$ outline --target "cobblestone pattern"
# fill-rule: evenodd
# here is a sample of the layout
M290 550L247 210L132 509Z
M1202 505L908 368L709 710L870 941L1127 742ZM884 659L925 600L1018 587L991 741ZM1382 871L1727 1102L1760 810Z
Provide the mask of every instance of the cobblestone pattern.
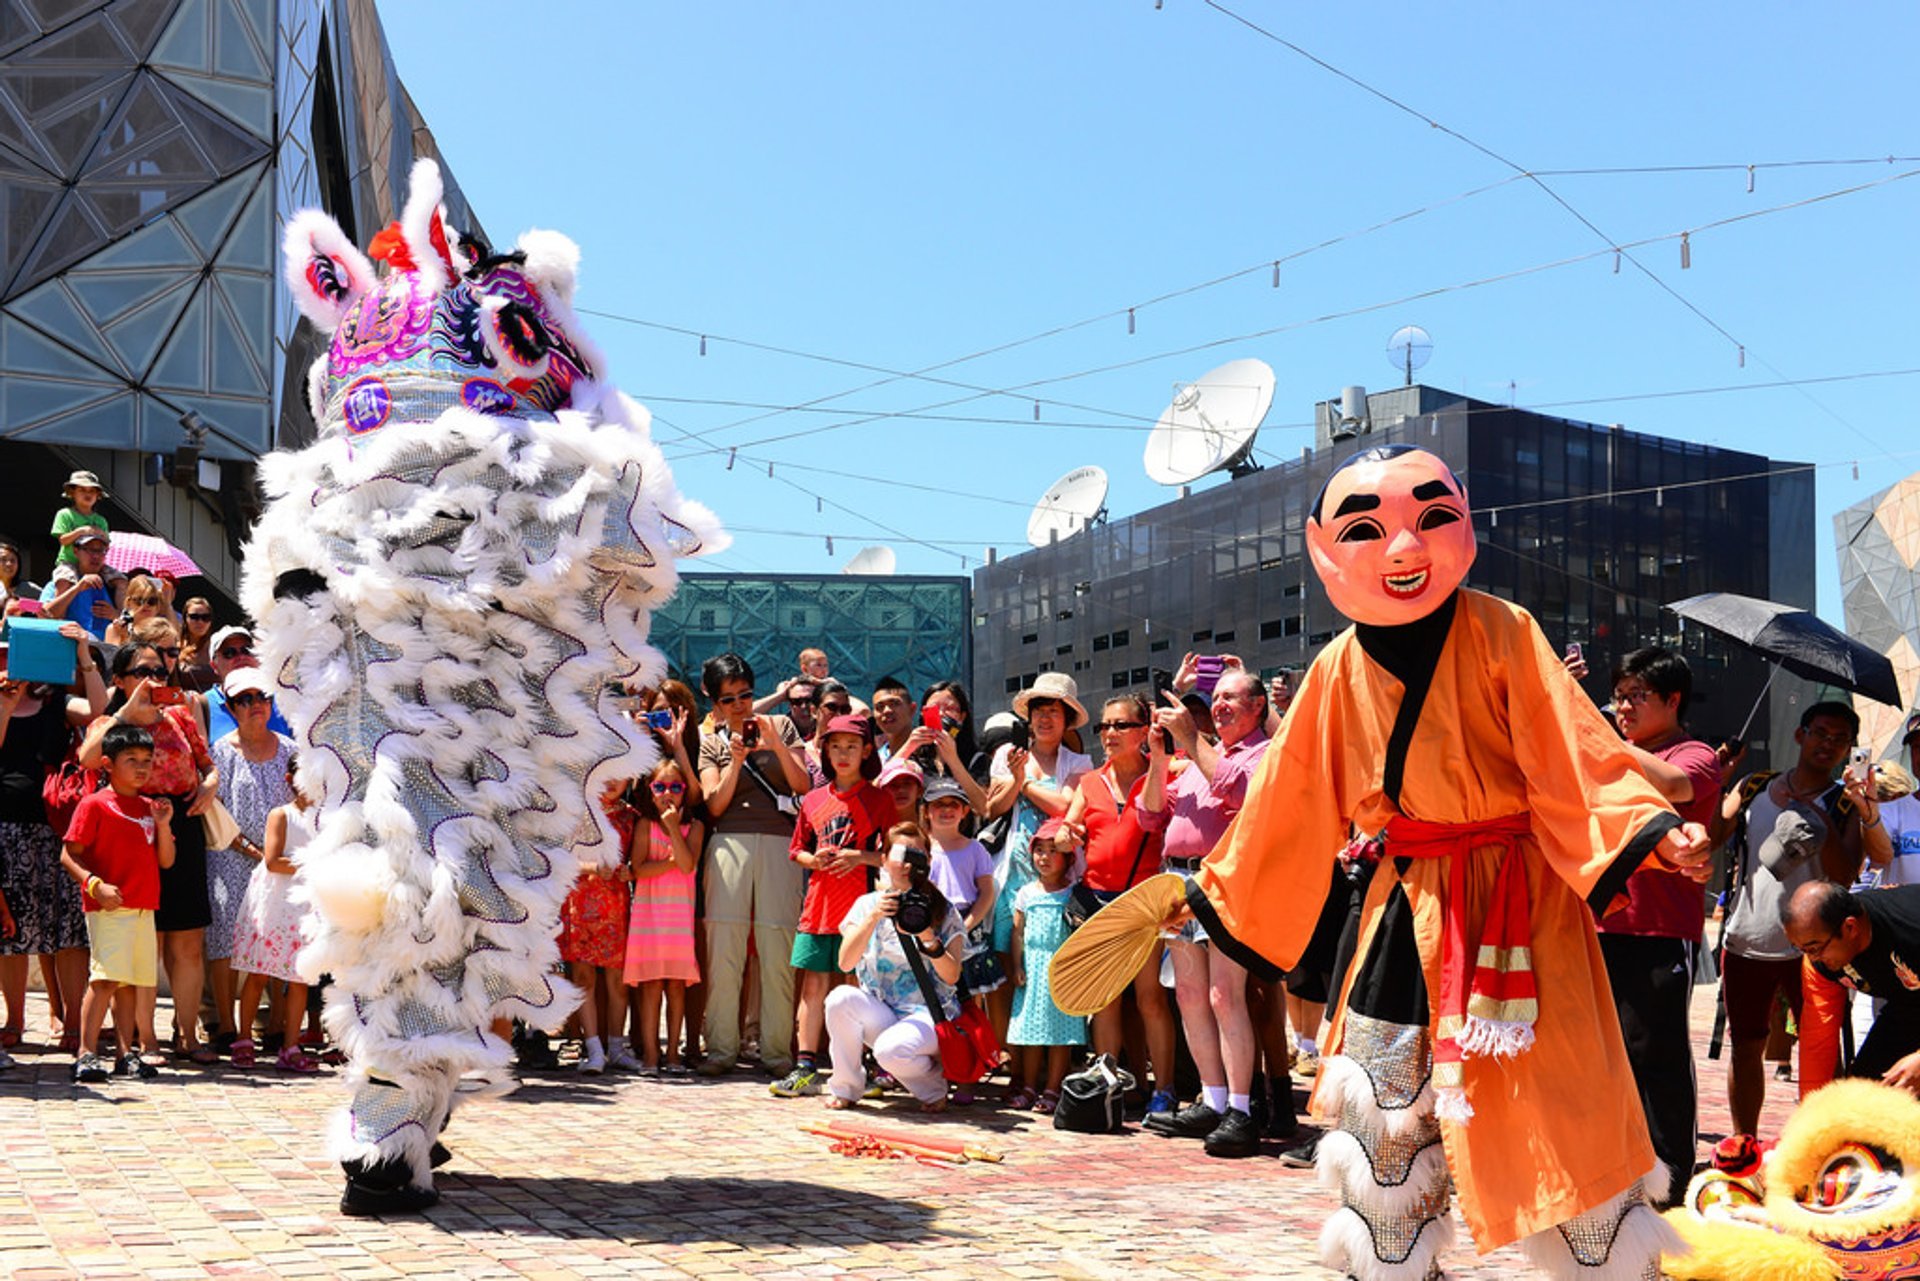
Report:
M1134 1132L1105 1139L1057 1133L1047 1120L982 1105L934 1119L896 1103L868 1104L852 1116L998 1148L1006 1163L947 1167L843 1158L797 1125L829 1116L815 1099L771 1100L763 1078L743 1073L717 1081L537 1075L514 1096L466 1106L446 1138L456 1158L441 1174L442 1204L422 1219L350 1220L336 1213L340 1177L317 1137L341 1094L332 1079L291 1078L272 1070L167 1068L157 1080L81 1088L67 1083L68 1058L36 1050L31 1028L17 1068L0 1076L0 1275L26 1281L233 1277L452 1278L749 1277L764 1278L990 1278L1321 1277L1314 1240L1333 1203L1309 1173L1270 1160L1209 1161L1196 1145ZM1703 1061L1711 988L1695 1000L1705 1137L1725 1129L1724 1066ZM1463 1247L1450 1256L1454 1278L1512 1277L1525 1271L1513 1250L1478 1259ZM1790 1084L1770 1080L1767 1126L1775 1131L1789 1106Z

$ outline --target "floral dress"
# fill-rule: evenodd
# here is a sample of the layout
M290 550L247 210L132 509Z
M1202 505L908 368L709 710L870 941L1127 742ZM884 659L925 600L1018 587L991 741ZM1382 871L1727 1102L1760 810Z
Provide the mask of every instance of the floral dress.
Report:
M627 952L629 885L617 875L582 869L562 909L562 932L558 943L563 962L615 969L623 967ZM623 851L631 848L636 815L625 805L608 806L607 815L620 838Z
M255 864L240 910L235 930L232 964L236 971L292 982L303 981L294 963L303 942L302 925L307 909L292 898L299 874L276 873L263 862ZM290 859L313 838L313 813L288 807L285 855ZM254 832L236 810L235 816L251 840ZM264 821L260 840L264 841Z
M273 808L290 803L292 796L285 776L295 748L291 740L277 734L275 755L267 761L249 761L235 733L226 735L214 744L212 755L219 774L221 801L233 816L244 838L258 848L263 845L267 816ZM208 849L207 854L207 880L211 921L204 939L205 956L210 960L228 959L232 954L234 938L244 899L258 864L235 849Z

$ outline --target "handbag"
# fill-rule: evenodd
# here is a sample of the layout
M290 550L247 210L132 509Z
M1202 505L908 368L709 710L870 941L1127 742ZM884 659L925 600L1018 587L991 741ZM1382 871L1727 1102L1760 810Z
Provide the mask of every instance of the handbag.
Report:
M946 1019L917 939L901 935L900 941L934 1022L944 1078L957 1085L972 1085L984 1079L999 1062L1001 1046L984 1011L968 1003L964 980L958 990L962 1013L955 1019Z
M1067 1075L1062 1081L1059 1099L1053 1114L1054 1128L1064 1131L1093 1134L1114 1134L1124 1131L1124 1096L1136 1086L1133 1075L1119 1067L1112 1055L1101 1054L1082 1070Z
M217 796L212 798L200 816L205 830L206 848L213 850L231 849L242 836L240 825Z
M43 799L49 825L63 840L81 800L100 788L100 773L95 770L83 770L70 754L66 760L48 768L43 784Z

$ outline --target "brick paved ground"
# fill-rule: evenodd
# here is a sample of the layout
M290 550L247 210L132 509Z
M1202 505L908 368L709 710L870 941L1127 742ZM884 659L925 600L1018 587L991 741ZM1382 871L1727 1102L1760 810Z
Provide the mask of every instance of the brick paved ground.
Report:
M168 1069L157 1081L84 1088L68 1084L67 1059L29 1047L0 1082L0 1275L31 1281L59 1278L336 1277L917 1277L1319 1277L1313 1239L1330 1202L1308 1173L1269 1160L1207 1161L1196 1147L1139 1134L1099 1139L1060 1134L1032 1118L976 1107L959 1119L924 1120L897 1104L863 1109L872 1121L989 1143L1006 1153L1005 1164L942 1168L841 1158L796 1125L826 1115L815 1100L771 1101L759 1076L673 1083L565 1074L534 1078L514 1096L464 1108L447 1137L457 1156L442 1174L443 1203L422 1220L349 1221L337 1215L338 1175L316 1138L340 1091L327 1079L290 1079L270 1069ZM1723 1066L1701 1062L1703 1132L1725 1129ZM1521 1271L1512 1251L1477 1260L1461 1249L1451 1276L1510 1277ZM1773 1087L1768 1122L1777 1128L1789 1086ZM1702 1046L1711 989L1695 1005Z

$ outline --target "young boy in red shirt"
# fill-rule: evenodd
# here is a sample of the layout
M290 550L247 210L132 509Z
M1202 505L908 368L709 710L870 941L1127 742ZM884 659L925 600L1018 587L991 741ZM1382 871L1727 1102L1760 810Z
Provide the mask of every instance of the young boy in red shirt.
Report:
M147 729L119 723L107 731L102 743L109 786L82 799L65 836L61 865L81 884L91 956L88 987L82 1002L81 1049L72 1071L74 1082L105 1082L109 1072L97 1052L99 1034L110 1004L124 1048L113 1073L151 1079L158 1071L131 1045L136 1023L137 988L157 986L157 947L154 920L160 897L159 868L172 866L176 852L169 824L173 808L168 800L139 795L152 770L153 740Z
M802 798L789 856L810 871L790 961L799 973L797 1055L794 1070L769 1088L777 1098L819 1094L822 1084L819 1066L825 1034L824 1004L828 991L839 975L840 926L854 902L868 891L873 869L879 866L884 835L896 818L893 800L866 778L873 752L872 732L865 717L850 715L833 718L823 736L820 749L829 779Z

